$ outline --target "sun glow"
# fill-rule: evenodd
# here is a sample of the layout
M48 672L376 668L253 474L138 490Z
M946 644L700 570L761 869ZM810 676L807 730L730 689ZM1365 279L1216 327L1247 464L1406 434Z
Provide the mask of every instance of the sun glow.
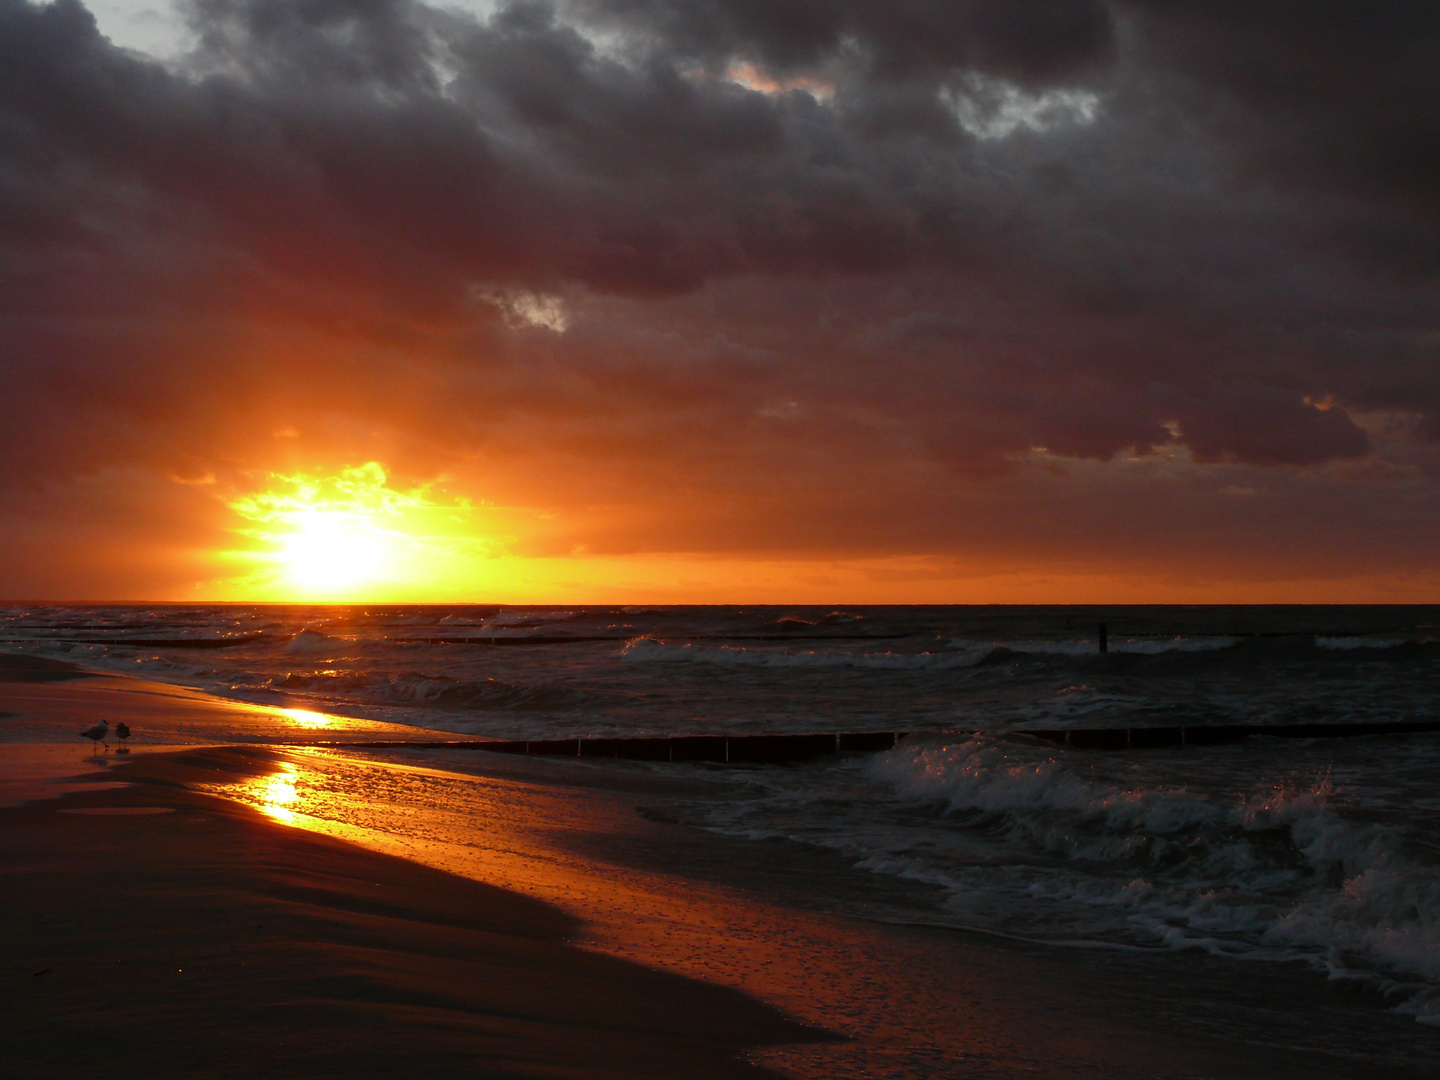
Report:
M270 489L235 500L229 505L247 524L239 531L257 544L261 550L237 553L240 558L260 564L247 583L252 589L284 598L333 601L400 591L413 595L440 578L473 577L477 566L491 554L492 543L475 535L475 509L466 499L438 500L429 485L406 491L391 488L385 468L372 461L330 476L272 474Z
M309 729L325 729L334 726L335 722L334 718L326 714L304 709L281 709L275 710L291 720L299 727Z
M382 574L386 566L386 553L383 533L369 520L360 515L337 511L308 511L296 515L293 523L296 531L282 538L280 556L290 580L296 585L325 591L351 586L373 580Z

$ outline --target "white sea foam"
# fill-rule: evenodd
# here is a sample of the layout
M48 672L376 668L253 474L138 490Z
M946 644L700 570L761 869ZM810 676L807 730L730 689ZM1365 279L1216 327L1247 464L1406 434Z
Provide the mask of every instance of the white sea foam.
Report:
M512 627L525 627L548 623L570 621L576 617L573 611L535 611L519 610L499 613L485 620L483 626L501 628Z
M1357 637L1318 637L1314 640L1316 646L1323 649L1336 650L1373 649L1387 649L1407 644L1409 639L1403 638L1379 638Z
M956 907L973 910L976 890L1015 889L1017 866L1031 867L1024 890L1032 897L1121 915L1132 930L1172 948L1305 958L1337 977L1408 978L1440 985L1440 872L1433 863L1416 859L1393 826L1349 819L1337 809L1327 780L1293 783L1250 792L1206 793L1155 783L1120 784L1064 754L990 736L959 741L913 741L872 759L866 771L909 803L936 806L962 827L980 828L989 841L1005 848L1005 875L968 862L947 866L918 855L868 854L861 866L949 887ZM1436 995L1426 992L1405 1006L1425 1023L1440 1020Z
M165 656L149 655L134 658L131 670L141 674L163 679L184 680L192 680L206 677L210 673L207 669L194 664L184 663Z
M1057 753L1019 752L1001 740L981 737L956 743L908 744L872 759L870 774L891 784L902 798L918 802L944 802L951 811L982 811L992 813L1063 811L1086 818L1100 819L1117 832L1141 829L1162 834L1199 824L1218 825L1229 819L1228 811L1184 790L1161 791L1119 788L1091 781L1074 772Z

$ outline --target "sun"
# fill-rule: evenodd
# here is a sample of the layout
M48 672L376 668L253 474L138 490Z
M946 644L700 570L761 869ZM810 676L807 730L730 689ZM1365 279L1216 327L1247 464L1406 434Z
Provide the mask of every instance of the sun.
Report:
M331 475L271 475L272 489L247 496L230 505L249 525L240 531L262 547L251 556L262 564L260 581L267 590L283 597L310 600L337 600L367 593L412 576L417 557L429 551L433 523L424 519L437 508L424 488L409 492L391 489L385 469L373 462ZM448 504L442 508L454 514L458 507Z
M279 559L289 583L304 592L327 593L351 588L381 579L388 569L385 534L374 521L359 513L331 510L307 510L294 514L291 523L294 531L279 537Z
M245 577L230 579L237 596L287 602L343 603L452 597L459 590L488 590L509 565L496 554L511 538L494 528L495 509L475 506L467 497L448 493L446 477L408 489L393 487L384 466L374 461L333 472L280 474L271 472L254 480L267 486L226 502L240 521L233 531L247 541L245 548L228 554L250 570Z

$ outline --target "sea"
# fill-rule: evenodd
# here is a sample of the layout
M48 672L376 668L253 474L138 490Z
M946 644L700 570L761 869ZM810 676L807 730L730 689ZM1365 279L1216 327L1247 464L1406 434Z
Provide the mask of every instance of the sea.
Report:
M1440 1026L1440 608L1383 606L891 607L527 607L495 606L21 605L0 609L0 648L204 690L249 703L384 721L434 732L436 741L893 732L889 746L782 764L597 761L586 766L670 778L704 769L706 782L665 809L683 827L812 859L802 885L815 909L1074 948L1206 954L1238 965L1292 964L1365 989L1379 1009ZM1054 733L1184 728L1193 736L1183 745L1064 744ZM445 750L388 750L389 760L443 763ZM1235 737L1211 745L1193 734L1227 728Z

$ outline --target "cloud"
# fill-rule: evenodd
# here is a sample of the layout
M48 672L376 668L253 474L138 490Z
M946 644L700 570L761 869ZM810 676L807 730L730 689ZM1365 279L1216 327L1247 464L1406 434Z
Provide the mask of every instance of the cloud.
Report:
M1387 198L1403 197L1429 218L1432 229L1439 195L1431 182L1437 162L1440 120L1432 106L1440 85L1440 11L1423 0L1398 0L1372 9L1361 5L1290 0L1263 4L1226 2L1195 6L1164 0L1135 0L1127 6L1155 59L1195 83L1211 99L1211 114L1217 121L1254 126L1240 133L1239 149L1258 162L1282 170L1291 182L1330 185Z
M235 479L253 470L312 471L381 459L408 484L450 470L510 502L574 515L536 545L641 550L647 542L779 549L816 540L904 554L909 544L995 544L1000 531L957 526L954 515L1017 515L995 492L1031 491L1035 521L1062 495L1027 487L1041 447L1049 469L1185 450L1186 469L1242 469L1299 484L1305 469L1359 492L1351 464L1419 454L1440 426L1434 169L1437 27L1432 5L1176 5L1161 0L892 3L609 0L503 4L484 18L410 0L192 0L184 9L194 50L162 62L111 46L78 0L0 0L0 372L15 412L0 434L1 484L17 495L112 469ZM851 521L841 492L860 505L901 502L887 531L873 514ZM1404 414L1405 436L1376 442L1362 418ZM1347 495L1357 526L1389 519Z
M927 0L902 0L882 6L847 0L809 0L781 7L758 0L679 2L675 0L573 0L567 8L587 21L617 28L642 41L659 41L672 55L721 62L737 57L787 71L830 64L839 53L852 52L879 77L904 80L950 70L978 68L1025 81L1045 82L1069 75L1107 55L1112 46L1112 19L1107 5L1091 0L1017 0L1002 4L971 0L941 4Z

